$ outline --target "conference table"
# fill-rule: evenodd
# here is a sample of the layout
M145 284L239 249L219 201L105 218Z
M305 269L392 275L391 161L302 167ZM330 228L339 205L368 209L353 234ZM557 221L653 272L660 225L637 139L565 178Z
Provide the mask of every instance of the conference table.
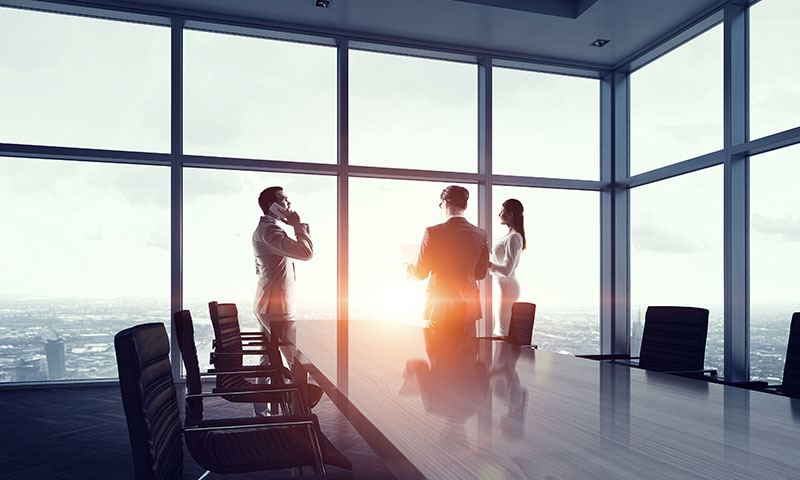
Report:
M800 478L800 400L544 351L510 345L499 341L457 338L405 323L350 321L347 379L334 379L330 368L320 368L311 361L314 344L302 342L310 335L299 335L297 368L316 380L397 478L462 479L499 479L504 478L559 479L779 479Z

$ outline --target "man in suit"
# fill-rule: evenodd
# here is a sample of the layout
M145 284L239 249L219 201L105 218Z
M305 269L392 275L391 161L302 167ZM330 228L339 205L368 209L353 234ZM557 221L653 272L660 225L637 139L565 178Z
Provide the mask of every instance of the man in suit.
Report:
M254 313L259 321L274 341L287 341L293 344L296 334L294 319L295 310L294 287L296 279L294 260L310 260L313 255L313 247L308 224L301 223L299 214L290 210L291 204L283 188L276 186L262 190L258 200L259 205L264 214L261 218L253 234L252 240L258 277L257 289L254 301ZM280 221L293 227L295 235L294 239L277 223ZM288 361L293 362L293 350L285 352ZM273 207L274 202L279 208Z
M463 187L452 185L445 188L440 195L440 205L447 219L444 223L426 228L424 234L416 264L406 264L408 278L423 280L430 276L427 289L424 311L424 317L432 328L445 328L450 327L471 336L475 336L475 322L482 317L480 293L477 281L486 277L489 264L489 255L486 231L469 223L464 216L469 195L468 191Z
M259 206L264 214L254 232L252 238L258 280L254 303L254 313L272 342L281 344L280 349L287 360L289 369L292 368L296 351L296 332L294 287L296 279L294 260L310 260L314 254L309 225L301 222L299 214L290 209L291 204L283 188L275 185L262 191L258 199ZM317 404L323 392L318 386L310 385L307 395L310 404ZM295 239L291 237L278 222L282 222L293 227ZM269 364L268 356L263 356L261 364ZM257 412L263 408L263 404L256 404Z

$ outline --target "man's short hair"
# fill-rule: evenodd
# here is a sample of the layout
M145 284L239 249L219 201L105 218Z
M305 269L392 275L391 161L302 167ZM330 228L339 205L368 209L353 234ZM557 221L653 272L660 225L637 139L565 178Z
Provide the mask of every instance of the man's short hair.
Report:
M277 193L283 190L283 187L277 186L272 186L262 191L258 199L258 203L261 209L266 216L267 214L271 203L278 201L277 198Z
M460 209L466 209L469 196L469 193L467 189L463 187L455 185L446 186L441 193L440 198L443 201L447 201L452 205Z

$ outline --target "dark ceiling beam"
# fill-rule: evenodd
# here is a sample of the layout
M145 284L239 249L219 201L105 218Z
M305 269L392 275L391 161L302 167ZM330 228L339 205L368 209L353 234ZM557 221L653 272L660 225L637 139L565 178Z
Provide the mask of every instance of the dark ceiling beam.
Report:
M575 19L593 5L598 0L456 0L462 2L494 7L510 9L527 12L546 15Z

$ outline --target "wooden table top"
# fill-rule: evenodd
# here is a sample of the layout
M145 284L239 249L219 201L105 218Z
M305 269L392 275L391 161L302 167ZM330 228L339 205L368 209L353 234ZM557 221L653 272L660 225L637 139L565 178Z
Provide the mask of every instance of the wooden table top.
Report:
M696 478L711 479L800 478L800 401L773 395L525 348L487 340L468 340L452 335L433 335L419 327L389 322L350 322L348 391L341 391L301 354L302 361L398 478L442 478L625 479Z

